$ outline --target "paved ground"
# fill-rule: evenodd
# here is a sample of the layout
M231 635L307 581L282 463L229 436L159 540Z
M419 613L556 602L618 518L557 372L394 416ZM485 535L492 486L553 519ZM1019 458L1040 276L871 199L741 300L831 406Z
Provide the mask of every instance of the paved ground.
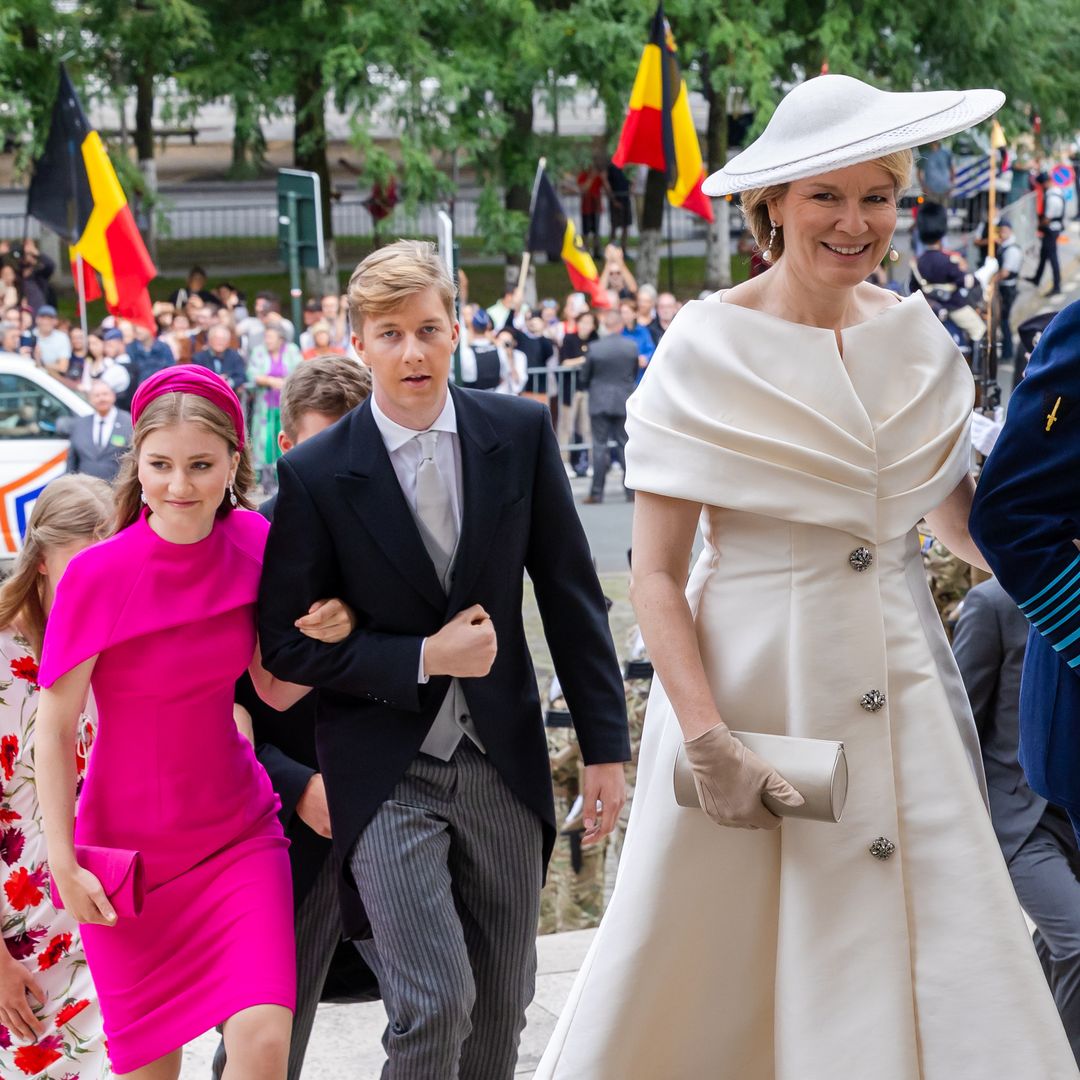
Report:
M366 1005L320 1005L303 1073L304 1080L378 1080L384 1057L380 1042L386 1016L380 1003ZM523 1035L517 1075L521 1079L531 1077L553 1029L558 1014L568 995L573 978L583 959L594 931L580 931L538 938L538 970L536 996L527 1014L528 1025ZM212 1032L191 1044L185 1052L181 1080L208 1080L213 1055L218 1041Z

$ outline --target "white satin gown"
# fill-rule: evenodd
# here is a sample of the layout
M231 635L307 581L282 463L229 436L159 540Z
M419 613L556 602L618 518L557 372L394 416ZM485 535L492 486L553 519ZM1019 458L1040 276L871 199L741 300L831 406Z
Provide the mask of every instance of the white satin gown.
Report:
M721 716L733 728L844 741L851 773L847 806L839 825L788 819L776 833L723 828L675 802L671 777L681 731L658 679L649 702L632 813L614 895L536 1075L539 1080L1060 1080L1079 1075L988 819L972 715L924 576L915 525L953 490L968 471L973 382L966 364L920 294L842 333L842 355L834 334L713 299L688 304L673 321L628 408L628 483L633 488L702 503L705 546L687 585L702 656Z

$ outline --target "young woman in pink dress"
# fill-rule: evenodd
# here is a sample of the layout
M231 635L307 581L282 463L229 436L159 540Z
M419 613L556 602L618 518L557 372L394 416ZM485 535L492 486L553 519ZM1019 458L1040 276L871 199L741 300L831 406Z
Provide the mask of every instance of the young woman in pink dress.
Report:
M229 1080L276 1080L285 1077L295 986L292 901L287 845L276 815L280 803L250 744L233 723L233 682L247 667L265 701L284 709L307 690L275 680L262 669L256 638L254 607L268 523L247 507L252 478L240 403L225 381L206 369L186 365L164 370L144 382L133 400L134 449L117 485L119 533L73 558L58 588L42 654L38 747L39 784L53 877L66 908L80 922L89 966L97 985L113 1069L130 1080L176 1080L184 1044L218 1024L224 1024ZM139 915L118 914L98 877L77 860L75 843L140 853L145 875L145 902ZM76 718L92 684L101 727L73 831ZM349 614L330 603L300 621L320 640L339 640L350 632Z
M69 913L55 909L49 896L46 846L36 784L36 721L39 704L38 667L44 630L58 582L72 556L112 532L114 512L112 492L106 482L84 475L71 475L55 479L35 502L18 559L0 592L0 889L0 915L6 948L0 949L0 1078L32 1077L36 1080L100 1080L108 1068L101 1015L77 924ZM92 700L80 714L73 765L81 783L97 723Z

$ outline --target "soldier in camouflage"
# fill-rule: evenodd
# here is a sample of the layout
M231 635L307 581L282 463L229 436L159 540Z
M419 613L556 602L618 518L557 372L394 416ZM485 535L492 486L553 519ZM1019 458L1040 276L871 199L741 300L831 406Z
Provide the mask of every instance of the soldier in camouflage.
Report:
M963 600L974 583L970 566L952 554L930 534L922 533L920 537L924 567L935 604L950 641Z

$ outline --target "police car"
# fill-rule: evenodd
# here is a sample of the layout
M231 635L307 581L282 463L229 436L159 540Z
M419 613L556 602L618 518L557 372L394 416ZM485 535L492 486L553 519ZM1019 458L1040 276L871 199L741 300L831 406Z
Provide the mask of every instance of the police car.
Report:
M86 401L26 357L0 351L0 566L11 563L20 548L32 507L37 497L48 482L65 472L70 430L75 419L93 412Z

